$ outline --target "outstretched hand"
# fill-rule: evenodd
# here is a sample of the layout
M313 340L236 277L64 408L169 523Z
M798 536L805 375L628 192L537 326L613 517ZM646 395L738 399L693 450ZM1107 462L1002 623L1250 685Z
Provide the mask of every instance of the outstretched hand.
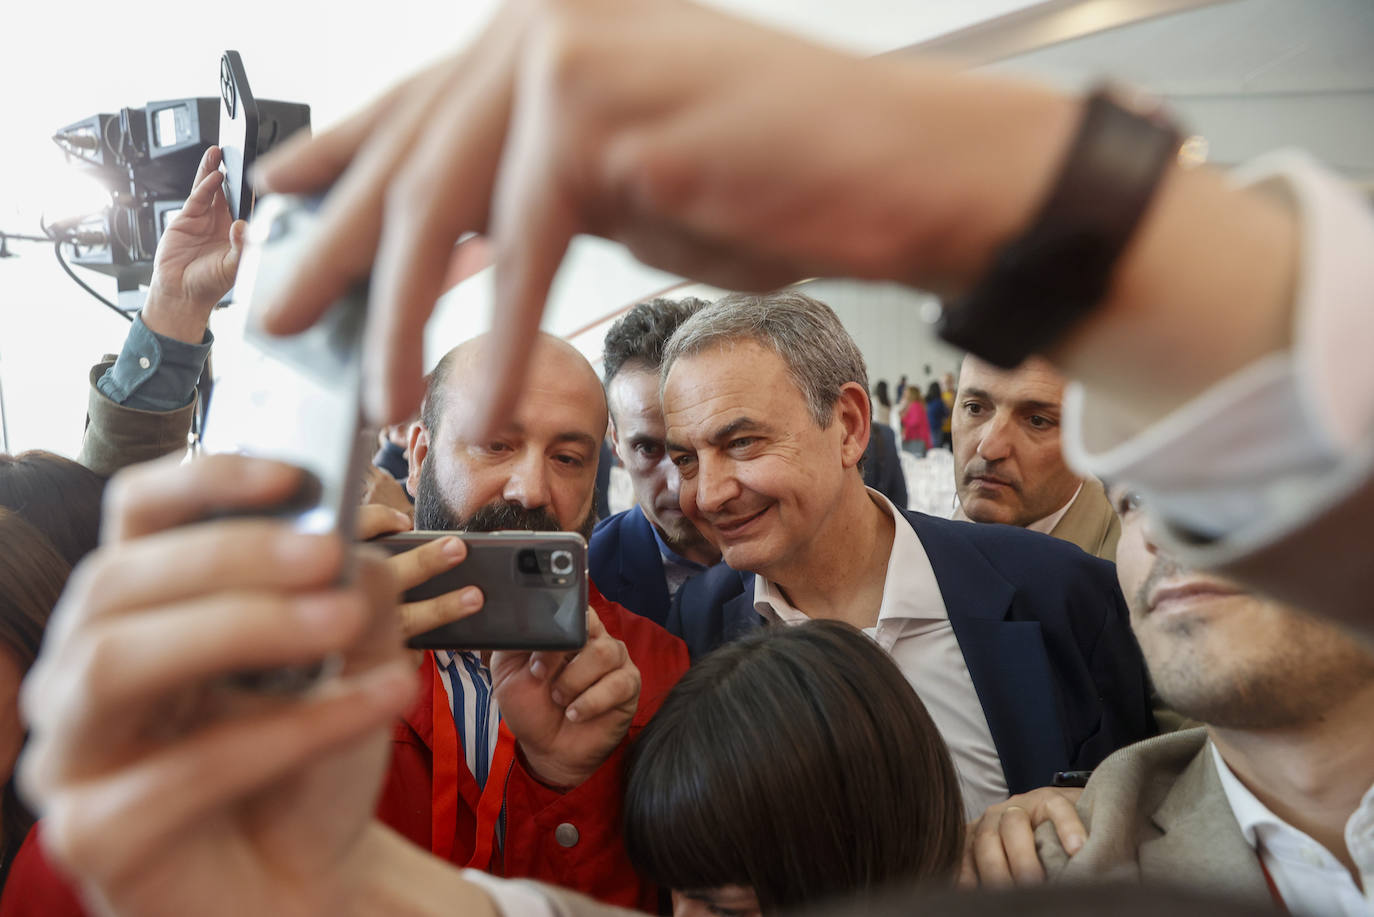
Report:
M969 276L999 239L1027 217L1072 125L1074 105L1045 91L969 79L942 67L851 57L688 3L666 0L509 0L471 47L422 71L331 131L289 142L257 163L258 189L302 193L329 189L317 235L263 317L268 331L290 333L308 327L344 290L371 274L368 350L370 413L381 423L411 414L421 395L422 330L444 282L457 239L469 231L489 234L495 252L497 309L492 362L483 390L474 392L473 434L487 432L513 409L553 276L574 234L591 233L621 241L651 265L731 289L770 289L805 276L852 276L928 282ZM1013 138L1019 156L1004 156Z
M143 310L144 321L153 331L193 344L200 344L213 307L233 287L243 246L246 222L233 220L223 190L223 177L218 170L222 151L216 146L211 146L202 157L193 186L182 208L169 223L158 244L148 297Z

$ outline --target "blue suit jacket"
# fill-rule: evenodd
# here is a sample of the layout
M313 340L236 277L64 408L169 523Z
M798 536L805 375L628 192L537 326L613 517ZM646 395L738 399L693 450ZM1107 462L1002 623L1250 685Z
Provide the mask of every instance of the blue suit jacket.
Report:
M1112 566L1063 541L1010 526L956 522L907 511L906 515L928 556L1012 793L1048 785L1056 771L1091 769L1115 749L1155 734L1147 674ZM693 659L766 623L753 607L754 577L719 565L683 585L672 604L666 628L686 642Z
M898 447L893 429L885 424L873 423L869 442L864 454L863 478L866 485L882 492L896 507L905 509L909 502L907 489L902 469Z
M670 600L661 556L651 525L637 506L600 521L594 530L589 543L588 565L591 579L604 597L662 626L667 622Z

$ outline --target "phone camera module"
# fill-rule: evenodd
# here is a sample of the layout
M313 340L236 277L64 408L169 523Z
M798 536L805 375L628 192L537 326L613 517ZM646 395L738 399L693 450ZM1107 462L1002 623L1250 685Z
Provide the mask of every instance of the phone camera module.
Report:
M557 550L552 552L551 559L551 569L554 574L564 576L572 573L574 565L573 556L571 552L564 550Z
M517 569L524 574L536 575L540 573L540 568L537 554L534 550L528 549L518 551L517 558Z

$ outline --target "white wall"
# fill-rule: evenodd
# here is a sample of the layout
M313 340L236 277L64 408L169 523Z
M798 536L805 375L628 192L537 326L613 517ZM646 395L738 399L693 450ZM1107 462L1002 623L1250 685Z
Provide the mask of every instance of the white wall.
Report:
M831 306L859 346L867 365L871 389L881 379L887 379L893 392L900 376L906 374L910 383L919 385L923 391L930 381L947 371L957 372L962 353L935 338L923 314L937 305L933 297L897 285L864 283L846 280L817 280L803 286L803 291ZM927 376L923 368L929 363L933 375Z

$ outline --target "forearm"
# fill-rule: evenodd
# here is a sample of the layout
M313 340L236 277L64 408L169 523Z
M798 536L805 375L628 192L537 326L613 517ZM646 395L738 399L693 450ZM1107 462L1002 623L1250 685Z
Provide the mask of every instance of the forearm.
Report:
M1225 176L1210 170L1173 168L1161 185L1154 202L1118 266L1115 282L1106 301L1051 354L1069 375L1083 382L1098 397L1109 399L1138 429L1153 422L1232 374L1267 355L1290 347L1292 340L1292 311L1299 247L1297 220L1277 199L1229 187Z
M374 823L359 846L352 865L358 882L344 902L344 910L349 917L384 915L389 917L450 917L457 915L468 917L500 917L500 913L487 892L465 879L460 871L452 865L435 857L384 826Z
M190 344L199 344L204 337L214 303L194 305L175 304L165 297L151 290L141 313L144 323L152 330L164 336Z
M1222 173L1172 165L1118 262L1107 298L1048 355L1069 374L1116 403L1139 425L1157 419L1211 385L1266 354L1288 347L1299 243L1296 217L1278 198L1232 187ZM884 127L893 151L889 173L876 176L926 234L901 242L910 249L888 252L887 277L943 294L953 302L981 278L998 251L1027 229L1056 179L1078 121L1082 103L1071 97L1020 83L927 71L924 66L906 65L886 121L900 119L898 128ZM916 179L895 175L902 168L926 174Z

